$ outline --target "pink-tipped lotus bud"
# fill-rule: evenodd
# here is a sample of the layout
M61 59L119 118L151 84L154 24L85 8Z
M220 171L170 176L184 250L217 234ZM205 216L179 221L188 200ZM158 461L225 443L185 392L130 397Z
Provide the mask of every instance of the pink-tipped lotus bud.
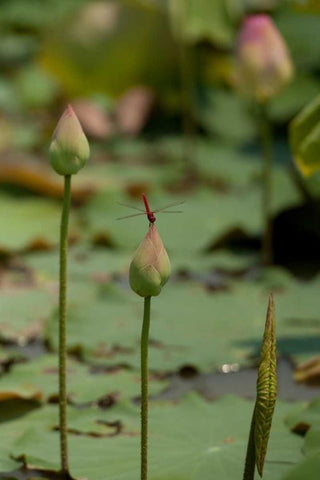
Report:
M171 270L170 262L166 251L161 239L154 224L152 224L146 236L139 246L135 253L130 266L129 279L132 290L142 297L156 296L160 294L162 288L169 278Z
M293 77L294 69L287 47L281 35L275 26L271 18L264 14L250 16L244 21L238 38L236 54L237 60L237 70L236 79L240 90L246 95L260 102L265 102L281 91Z
M55 171L61 175L69 175L76 174L85 164L89 157L90 151L88 142L78 119L71 106L69 105L64 112L60 119L54 132L49 152L50 156L50 162Z

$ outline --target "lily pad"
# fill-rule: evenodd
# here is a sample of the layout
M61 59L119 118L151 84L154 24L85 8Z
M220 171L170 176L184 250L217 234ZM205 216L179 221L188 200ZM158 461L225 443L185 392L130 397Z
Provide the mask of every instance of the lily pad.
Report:
M67 369L68 389L68 397L72 403L84 403L93 402L108 396L113 399L124 399L139 396L140 392L140 378L137 373L123 370L119 370L111 372L98 371L94 374L88 366L79 363L74 360L68 359ZM56 355L47 355L38 358L26 363L13 366L10 372L2 377L0 384L0 401L16 398L29 399L44 401L50 398L58 396L58 359ZM154 394L158 393L167 386L167 382L157 380L150 378L150 394Z
M316 480L319 476L320 460L320 422L319 418L320 406L320 398L314 400L307 405L295 408L286 418L286 423L290 425L295 431L302 433L307 431L303 447L303 451L307 457L291 470L288 473L285 477L285 480L296 480L304 478L312 480Z
M299 406L294 409L287 415L286 420L287 425L294 431L300 432L304 432L308 430L313 426L320 427L320 397L303 406Z
M75 247L69 250L68 259L68 277L71 283L88 282L92 281L98 283L102 283L108 280L115 274L128 275L128 270L132 257L132 252L112 249L108 249L100 247L93 249L81 247ZM247 268L251 265L259 262L259 254L248 252L238 252L225 249L214 251L214 252L202 253L190 256L189 252L177 252L170 260L173 271L188 271L197 273L208 272L209 270L218 269L230 271L239 271ZM23 262L32 272L36 279L40 282L52 280L58 281L59 270L58 255L57 251L29 253L22 257Z
M93 249L81 247L76 247L70 248L68 254L68 276L69 280L84 281L88 280L105 281L114 273L126 271L131 259L129 252L121 252L114 250L99 248ZM23 256L23 261L27 267L31 268L37 278L43 280L58 279L59 271L59 255L57 251L52 251L48 252L32 252Z
M11 401L7 402L3 402L1 406L1 411L0 418L1 422L0 437L0 472L9 472L18 469L21 465L21 463L11 457L12 446L15 441L22 433L20 421L21 418L25 418L35 407L31 402L20 402Z
M249 425L253 406L252 402L233 397L225 397L211 404L196 395L190 395L177 405L166 403L156 403L150 405L150 480L195 480L199 479L236 480L243 468ZM131 435L125 434L110 438L95 439L85 436L70 436L70 468L72 476L77 479L86 477L91 480L114 479L132 480L139 477L139 409L130 409L129 416L124 406L123 412L124 418L130 419L130 415L134 415L134 419L130 423L132 429ZM271 435L264 476L266 480L280 480L285 472L302 457L301 450L302 439L289 432L285 427L282 418L286 405L279 402ZM59 446L57 433L32 428L16 441L13 450L14 457L23 459L29 467L58 470L59 466Z
M226 194L212 192L205 190L191 196L169 196L164 194L150 197L151 208L164 206L173 202L185 201L184 205L174 208L183 212L181 215L177 214L159 213L157 224L165 245L169 252L200 252L216 244L232 232L239 231L249 235L258 235L261 230L261 191L258 187ZM95 196L89 203L85 209L88 235L91 240L98 242L102 239L105 243L132 250L140 243L147 228L147 221L145 215L138 216L117 221L117 218L135 213L115 203L123 198L111 197L109 193L102 193ZM274 194L272 204L272 211L276 213L287 207L299 204L301 199L292 182L285 172L276 170L274 174ZM142 207L142 201L137 206Z
M110 414L96 407L76 408L72 406L68 406L67 410L68 420L68 430L72 433L78 433L97 436L105 436L115 433L115 425L112 425ZM38 408L33 408L16 418L8 419L2 424L5 426L10 426L13 432L14 428L17 433L17 437L32 427L40 431L54 431L58 430L59 422L59 412L58 405L48 405ZM4 415L2 420L5 420ZM15 406L18 405L16 401ZM12 407L10 410L13 411Z
M319 423L316 425L312 426L312 428L308 431L306 435L305 440L304 450L307 456L309 456L320 455L320 427Z
M159 214L157 225L167 249L171 251L200 251L205 249L214 239L218 239L228 231L237 227L252 232L258 232L260 224L260 217L258 209L248 218L247 211L250 202L251 206L256 204L256 196L243 194L238 196L237 200L233 197L203 192L190 197L160 195L150 198L151 208L161 207L174 202L185 201L185 205L177 208L183 211L182 215L176 214ZM133 251L141 241L147 228L147 221L144 215L117 221L116 218L136 213L117 205L114 197L112 201L109 194L100 194L93 198L86 208L88 223L88 232L93 240L102 238L114 245ZM185 239L182 245L181 238ZM141 201L138 205L143 206Z
M51 296L47 291L37 288L19 288L15 289L1 289L0 296L0 308L1 312L0 327L0 336L3 340L15 342L22 344L40 336L44 329L44 325L51 313L53 305Z
M211 142L197 141L196 146L196 166L199 170L201 174L214 180L216 185L222 189L233 187L238 190L247 187L255 181L261 174L261 159L255 155L244 153L238 148L233 148L224 144L214 144Z
M316 455L316 456L306 459L300 463L294 468L289 471L284 478L284 480L299 480L303 479L314 480L318 480L319 476L320 462L320 455Z
M239 272L246 269L250 266L259 262L259 255L249 252L238 252L222 249L211 252L205 254L193 255L192 256L186 252L178 253L171 258L170 259L173 271L198 273L209 273L210 271L215 269L225 271Z
M15 470L21 466L21 462L13 459L11 455L14 442L19 438L27 431L32 428L44 434L58 429L59 414L57 405L50 405L40 408L35 408L35 404L17 399L1 402L0 460L0 472L7 472ZM95 437L104 437L116 434L120 427L120 421L116 411L112 421L108 411L103 411L97 407L81 408L81 409L69 406L67 412L69 434L76 434L89 435Z
M151 307L150 354L150 367L155 370L171 371L186 365L192 365L205 372L224 363L233 363L248 364L250 356L259 354L268 298L272 283L269 277L267 286L262 282L258 285L248 282L230 284L229 289L211 294L195 283L168 284L160 296L153 299ZM67 336L70 351L75 349L92 362L104 363L108 365L126 364L139 368L139 347L143 305L142 300L129 291L113 289L102 291L93 304L89 305L80 302L70 307L67 326ZM318 294L320 278L310 282L299 283L287 277L279 284L276 276L276 286L279 291L275 290L276 322L279 354L291 355L296 359L306 358L318 351L319 339L319 309ZM57 317L47 324L46 336L53 348L57 349Z
M1 231L0 250L5 251L17 251L41 248L48 248L58 244L59 237L59 230L61 211L61 207L59 203L42 199L20 198L14 198L2 195L0 199L0 227ZM78 230L73 213L70 228L70 237L78 235Z
M231 143L239 144L251 141L257 136L257 125L254 117L249 111L248 106L245 101L234 92L217 89L207 90L204 100L199 113L199 118L206 130Z

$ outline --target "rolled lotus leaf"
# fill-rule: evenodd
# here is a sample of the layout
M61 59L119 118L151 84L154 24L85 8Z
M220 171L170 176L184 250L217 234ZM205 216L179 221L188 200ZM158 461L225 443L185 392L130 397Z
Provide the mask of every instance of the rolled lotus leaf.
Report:
M272 422L273 415L276 401L277 389L276 354L275 316L275 315L273 294L269 298L269 302L262 347L258 371L257 388L257 395L254 416L254 437L256 465L261 478L263 473L263 469Z

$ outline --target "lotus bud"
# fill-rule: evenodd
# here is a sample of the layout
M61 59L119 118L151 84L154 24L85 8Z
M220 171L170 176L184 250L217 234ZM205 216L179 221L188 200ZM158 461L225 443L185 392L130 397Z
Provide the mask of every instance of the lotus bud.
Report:
M49 152L50 156L50 162L55 171L61 175L69 175L76 174L85 164L89 157L90 151L88 142L78 119L71 106L69 104L60 119L54 132Z
M167 253L160 237L154 224L153 223L150 227L148 232L136 251L133 258L130 266L129 279L132 290L142 297L156 296L160 294L162 288L166 283L170 275L171 269L170 262Z
M244 22L238 38L236 55L237 59L237 70L236 79L240 90L249 97L253 98L261 103L265 102L276 95L289 83L293 76L294 70L293 64L285 42L269 16L264 14L258 14L247 17Z

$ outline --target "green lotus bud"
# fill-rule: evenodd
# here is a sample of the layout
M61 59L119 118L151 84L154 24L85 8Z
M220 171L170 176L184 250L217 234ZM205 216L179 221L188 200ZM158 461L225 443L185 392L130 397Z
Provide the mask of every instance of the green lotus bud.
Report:
M154 224L153 223L150 227L148 232L136 251L130 266L129 279L132 290L142 297L156 296L160 294L162 288L169 278L171 270L170 262L166 251L161 239Z
M54 132L49 152L51 165L58 174L63 175L69 175L76 174L85 164L89 157L90 151L88 142L78 119L71 106L72 105L68 105L60 119Z

